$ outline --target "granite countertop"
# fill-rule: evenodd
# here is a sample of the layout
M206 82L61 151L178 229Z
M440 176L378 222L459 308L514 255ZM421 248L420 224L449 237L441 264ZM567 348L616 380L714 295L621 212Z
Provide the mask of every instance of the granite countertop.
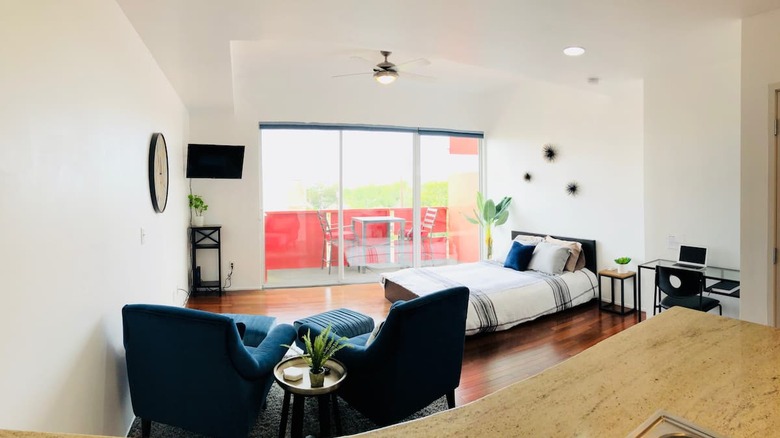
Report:
M761 437L780 436L780 330L760 325L680 308L674 308L628 329L539 374L505 388L466 405L421 419L365 433L358 436L379 437L402 436L406 438L438 436L476 437L495 436L592 437L624 437L660 409L722 435L733 437ZM72 438L88 436L0 430L0 438Z
M625 437L660 409L717 433L731 437L759 437L780 436L780 330L769 327L681 308L674 308L626 330L541 373L463 406L425 418L365 433L358 436L384 437L395 436L413 437L446 436L471 437L502 436L579 437Z

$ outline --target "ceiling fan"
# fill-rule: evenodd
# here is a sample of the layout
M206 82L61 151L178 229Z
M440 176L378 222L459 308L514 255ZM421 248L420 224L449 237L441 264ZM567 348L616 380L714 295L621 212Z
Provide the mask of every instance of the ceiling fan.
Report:
M422 66L429 65L431 62L424 58L420 58L408 61L397 65L389 61L388 58L392 52L382 50L380 52L384 60L375 65L372 72L366 72L337 75L333 76L334 78L360 75L371 74L378 83L385 85L393 83L399 77L399 73L406 75L424 78L431 78L429 77L409 72L407 69L414 66ZM354 57L369 62L373 62L361 57Z

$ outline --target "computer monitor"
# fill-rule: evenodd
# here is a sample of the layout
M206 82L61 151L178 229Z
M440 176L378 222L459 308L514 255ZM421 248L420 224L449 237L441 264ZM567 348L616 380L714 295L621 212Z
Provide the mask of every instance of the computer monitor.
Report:
M686 245L680 245L677 264L687 266L699 268L706 267L707 261L707 247L702 247Z

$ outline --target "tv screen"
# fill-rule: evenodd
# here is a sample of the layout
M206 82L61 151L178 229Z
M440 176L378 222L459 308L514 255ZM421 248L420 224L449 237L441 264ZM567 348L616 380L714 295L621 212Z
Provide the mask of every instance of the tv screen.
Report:
M194 144L189 144L188 149L186 178L207 178L230 179L238 179L242 178L242 173L244 153L245 146Z

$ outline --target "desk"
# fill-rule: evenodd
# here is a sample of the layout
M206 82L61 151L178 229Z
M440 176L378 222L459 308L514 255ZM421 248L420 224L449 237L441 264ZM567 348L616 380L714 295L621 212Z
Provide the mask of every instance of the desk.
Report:
M735 269L708 266L702 269L704 274L705 280L709 280L720 281L725 280L740 281L740 271ZM643 269L653 270L653 276L656 266L663 266L680 267L675 265L676 261L663 259L657 259L638 265L639 301L639 305L641 309L641 287L642 283L641 279ZM732 293L724 293L712 290L707 286L704 291L713 294L735 297L739 299L739 289ZM656 291L654 286L654 296Z
M352 217L353 227L356 233L357 228L357 224L360 224L361 233L360 234L360 240L361 246L365 249L366 245L366 225L387 223L388 248L392 248L393 244L393 224L396 223L400 224L399 236L405 231L405 219L403 218L392 216L368 216L366 217ZM397 260L399 251L397 251L394 255L392 251L388 251L388 261L392 262L393 254ZM399 239L399 246L403 246L403 239ZM363 252L365 255L365 250Z

